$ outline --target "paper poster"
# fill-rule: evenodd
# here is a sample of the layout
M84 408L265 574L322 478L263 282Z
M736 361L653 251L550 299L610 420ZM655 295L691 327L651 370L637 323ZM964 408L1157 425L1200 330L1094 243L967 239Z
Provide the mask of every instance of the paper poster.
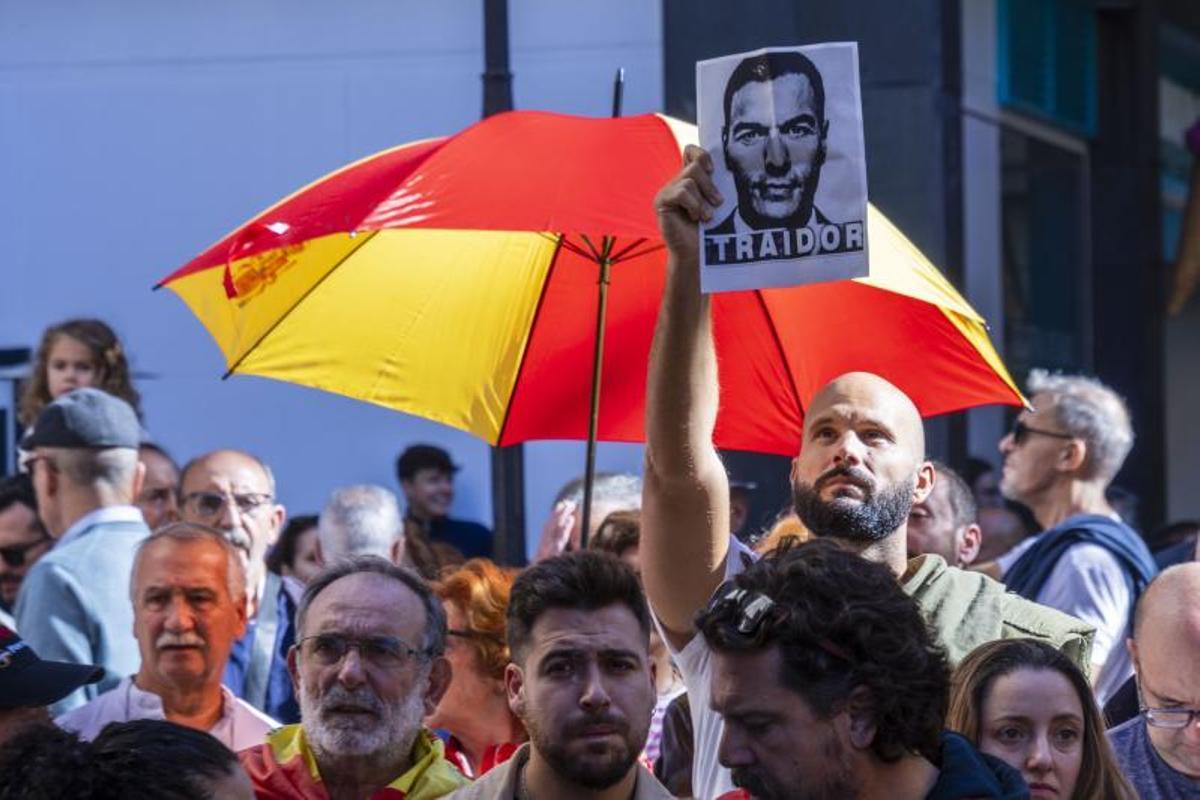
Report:
M854 42L765 49L697 63L699 142L714 158L714 180L724 199L708 225L701 225L701 280L704 293L795 285L867 276L868 272L866 229L867 186L857 46Z

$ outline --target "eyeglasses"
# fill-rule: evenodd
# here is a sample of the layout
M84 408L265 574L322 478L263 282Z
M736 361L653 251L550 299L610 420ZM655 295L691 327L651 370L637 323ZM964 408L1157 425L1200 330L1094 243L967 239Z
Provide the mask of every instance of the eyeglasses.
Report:
M249 514L273 500L271 494L255 493L244 493L227 494L215 492L200 491L188 494L183 499L183 506L193 514L202 518L210 519L220 515L228 502L234 503L241 514Z
M1077 438L1070 434L1030 427L1019 419L1014 422L1010 431L1014 445L1022 445L1030 434L1035 434L1060 439L1069 440Z
M18 568L24 566L26 562L28 552L34 548L50 540L50 536L43 536L42 538L25 544L8 546L0 548L0 557L7 566L11 568Z
M1176 708L1154 708L1146 706L1142 693L1140 680L1137 687L1139 703L1139 711L1149 725L1161 728L1178 730L1189 727L1192 723L1200 718L1200 709Z
M22 461L20 466L22 471L32 476L34 472L36 463L41 462L45 462L50 470L57 471L57 464L52 458L46 455L32 455L27 457Z
M409 660L429 655L429 651L413 648L400 638L385 636L355 638L333 633L326 633L305 637L296 644L306 658L310 658L321 666L333 666L340 663L351 649L357 649L361 659L382 670L393 670L404 666Z

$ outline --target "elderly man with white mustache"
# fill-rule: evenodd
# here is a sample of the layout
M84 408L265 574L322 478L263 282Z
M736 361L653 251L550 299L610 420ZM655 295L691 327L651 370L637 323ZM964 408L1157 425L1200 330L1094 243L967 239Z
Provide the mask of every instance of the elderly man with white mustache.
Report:
M85 705L59 717L56 723L91 740L109 723L143 719L162 719L207 732L234 751L260 744L278 723L232 694L220 683L233 642L244 633L246 622L246 577L239 551L217 530L185 521L162 528L143 541L134 559L130 588L134 611L134 631L142 658L139 671Z
M442 742L423 727L423 719L433 712L451 681L451 667L444 654L447 626L441 602L417 574L377 556L352 556L317 574L307 585L296 613L296 643L288 653L288 665L300 703L301 723L275 730L264 744L238 754L259 799L358 800L396 796L411 800L435 800L467 783L467 779L445 758Z

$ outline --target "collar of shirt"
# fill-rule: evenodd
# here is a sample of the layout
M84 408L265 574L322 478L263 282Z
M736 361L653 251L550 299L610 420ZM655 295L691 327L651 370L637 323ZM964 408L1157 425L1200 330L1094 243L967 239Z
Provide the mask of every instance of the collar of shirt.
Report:
M97 525L111 523L134 523L145 524L141 511L137 507L130 505L115 505L99 508L86 514L74 522L57 542L55 547L60 547L81 536L89 529Z
M133 677L126 679L126 709L125 718L129 720L143 718L165 719L165 713L161 697L153 692L139 689ZM235 699L231 691L221 684L222 704L221 716L209 732L217 730L222 726L230 723L232 712L235 706Z

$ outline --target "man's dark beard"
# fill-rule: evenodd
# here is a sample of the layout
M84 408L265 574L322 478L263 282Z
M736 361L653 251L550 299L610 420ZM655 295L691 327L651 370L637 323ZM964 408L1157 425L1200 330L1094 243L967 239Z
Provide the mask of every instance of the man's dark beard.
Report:
M860 795L861 781L856 779L853 767L845 747L831 734L821 747L823 773L818 776L808 773L800 786L781 786L779 781L764 771L751 768L734 768L731 772L731 779L734 785L749 792L753 800L852 800ZM819 785L813 785L813 781L819 781Z
M877 492L870 485L869 480L854 470L838 467L824 474L813 485L798 483L793 486L796 515L814 535L862 543L874 543L884 539L902 525L907 519L913 504L912 479L900 481ZM827 502L820 497L820 489L834 477L846 477L854 481L863 493L861 502L852 502L845 498L836 498Z
M557 775L589 790L603 790L615 785L628 773L645 744L645 735L639 743L633 739L628 725L619 720L605 719L601 720L589 719L586 724L609 723L620 726L620 738L623 746L610 751L604 761L600 762L574 758L569 751L569 745L579 725L552 732L543 730L531 720L525 721L532 744L549 764Z

